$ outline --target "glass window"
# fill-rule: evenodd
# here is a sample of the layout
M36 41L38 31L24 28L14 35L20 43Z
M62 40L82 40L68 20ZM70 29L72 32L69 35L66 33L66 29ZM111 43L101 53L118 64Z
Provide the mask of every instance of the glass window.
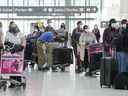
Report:
M24 0L12 0L13 4L13 6L23 6Z
M39 0L29 0L29 6L39 6Z
M0 0L0 6L7 6L7 4L8 0Z
M41 6L54 6L52 7L57 6L85 6L85 2L87 6L97 6L99 9L99 11L97 13L91 14L93 13L87 14L86 15L85 17L85 14L86 13L79 14L74 15L76 16L18 16L15 14L10 13L8 14L1 14L1 17L0 18L4 18L7 22L8 20L8 18L12 18L16 19L15 18L18 20L15 20L17 24L18 24L22 32L28 33L30 32L30 28L25 26L31 25L29 24L32 22L36 22L37 20L41 20L45 22L45 26L46 24L46 20L49 18L56 18L56 20L54 20L54 25L55 29L58 29L61 23L64 22L65 24L66 20L65 21L64 18L67 18L69 23L69 32L71 32L74 28L76 26L76 22L82 19L77 19L80 18L84 18L81 20L85 23L86 20L87 25L88 24L90 24L99 22L101 19L100 11L100 7L101 0L0 0L0 6L38 6L36 7ZM103 11L104 13L102 14L105 14L104 17L108 16L106 15L109 10L107 8L109 7L105 7ZM84 19L86 18L84 17L89 18L96 18L95 22L94 20L90 21ZM108 5L113 1L115 2L114 0L108 1L110 0L103 0L109 4L105 4ZM8 26L6 21L5 25ZM63 19L63 20L60 20L62 17ZM24 21L23 18L26 18ZM64 3L69 2L66 4ZM70 19L73 18L74 20ZM29 20L26 19L28 18ZM105 9L105 13L104 11ZM22 20L19 20L20 19ZM33 20L34 19L36 20ZM78 20L75 20L76 19Z

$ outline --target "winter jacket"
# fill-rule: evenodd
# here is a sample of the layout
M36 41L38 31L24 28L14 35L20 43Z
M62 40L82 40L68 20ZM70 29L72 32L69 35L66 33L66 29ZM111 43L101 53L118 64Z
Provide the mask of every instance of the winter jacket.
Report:
M126 29L122 31L123 43L123 51L128 53L128 29Z
M78 43L79 45L79 39L81 35L81 34L83 31L83 30L76 28L75 28L72 33L71 40L72 38L72 46L77 46Z
M103 35L103 41L104 49L105 51L109 51L110 48L112 48L112 45L114 34L116 31L116 30L110 27L109 27L105 29Z

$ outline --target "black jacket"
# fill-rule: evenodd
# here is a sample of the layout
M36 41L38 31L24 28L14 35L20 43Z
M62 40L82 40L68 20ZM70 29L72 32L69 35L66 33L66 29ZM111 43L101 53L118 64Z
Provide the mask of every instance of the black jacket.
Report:
M123 50L124 52L128 52L128 29L124 29L126 30L123 30L122 34L123 40Z
M112 45L114 46L112 47L115 47L117 52L128 52L128 29L123 29L122 31L117 34L115 34L113 38L114 38L113 41ZM121 33L121 34L120 35L120 33Z

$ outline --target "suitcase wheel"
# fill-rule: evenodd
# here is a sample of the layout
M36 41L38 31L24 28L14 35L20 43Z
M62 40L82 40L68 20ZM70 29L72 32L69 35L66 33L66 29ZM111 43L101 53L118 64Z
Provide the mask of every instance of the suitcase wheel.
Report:
M111 88L111 85L108 85L108 88Z
M102 88L102 84L100 84L101 89Z
M57 67L52 67L52 72L57 72Z
M23 84L23 89L26 89L26 83Z
M7 81L2 81L4 82L0 82L1 83L0 88L1 89L4 91L8 90L7 89Z
M61 70L63 72L65 72L65 67L62 67Z
M7 85L6 83L3 87L3 91L6 91L7 89Z

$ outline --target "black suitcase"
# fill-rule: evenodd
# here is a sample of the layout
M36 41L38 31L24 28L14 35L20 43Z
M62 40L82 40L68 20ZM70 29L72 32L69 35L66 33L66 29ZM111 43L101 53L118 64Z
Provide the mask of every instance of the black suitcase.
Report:
M55 65L62 64L60 65L66 64L70 64L68 65L73 64L73 50L70 48L54 48L53 51L53 65Z
M117 73L117 64L116 60L111 57L103 57L101 61L100 77L100 83L101 89L103 85L108 86L110 88L113 83L113 81Z
M123 72L119 74L115 77L113 84L113 87L116 89L123 89L128 90L128 72Z

